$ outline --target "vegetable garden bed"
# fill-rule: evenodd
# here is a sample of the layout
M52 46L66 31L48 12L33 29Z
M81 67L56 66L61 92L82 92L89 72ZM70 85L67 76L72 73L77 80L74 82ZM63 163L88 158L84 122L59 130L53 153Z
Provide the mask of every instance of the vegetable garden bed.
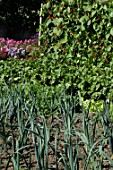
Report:
M1 150L0 155L1 169L23 169L21 170L28 169L34 170L37 169L43 170L42 169L76 170L85 170L92 169L105 170L112 169L113 164L112 155L112 143L110 146L110 141L112 142L112 124L109 119L106 118L107 108L100 113L96 114L89 113L88 111L82 110L82 113L76 113L74 105L74 101L70 103L66 99L52 114L45 115L35 114L32 105L30 110L22 112L18 111L9 118L5 113L5 115L1 114L0 121L0 148Z

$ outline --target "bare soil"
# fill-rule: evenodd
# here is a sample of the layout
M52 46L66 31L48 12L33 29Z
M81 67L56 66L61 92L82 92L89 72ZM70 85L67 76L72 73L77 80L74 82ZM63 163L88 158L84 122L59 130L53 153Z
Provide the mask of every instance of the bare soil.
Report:
M50 143L53 144L54 144L56 131L59 127L60 131L59 135L58 133L57 144L57 151L63 154L64 154L64 133L62 132L63 128L63 122L62 117L57 115L58 118L55 117L57 116L51 116L46 118L48 128L52 122L52 126L50 136ZM32 142L32 138L30 135L29 138L28 142L30 145L30 147L26 149L22 152L22 156L20 160L20 165L21 169L19 170L38 170L36 158L34 152L34 147ZM13 154L12 149L12 145L10 141L10 137L6 138L9 140L9 143L5 144L3 144L3 141L1 137L0 136L0 170L13 170L13 168L11 162L9 168L6 167L7 165L8 160L9 156ZM51 148L48 148L49 158L48 162L50 166L49 170L55 169L57 170L57 168L60 170L65 170L63 164L61 163L59 163L59 165L56 169L55 161L56 163L56 158ZM82 115L83 114L79 113L78 114L79 119L76 122L76 127L80 132L82 125ZM113 168L109 162L107 161L106 161L103 166L102 170L113 170ZM84 167L83 162L81 157L80 156L78 157L79 161L79 170L84 170ZM108 142L104 147L104 150L108 153L111 158L112 156ZM14 132L15 130L15 140L18 134L17 133L18 126L15 125ZM26 167L25 161L29 161L29 159L31 159L31 162L27 168ZM80 151L80 155L82 154L85 156L83 148L81 148ZM8 153L6 153L6 151L2 149L1 149L2 147L6 147L8 149ZM42 123L40 117L35 120L40 123ZM73 144L74 145L76 145L76 141L73 139L72 138ZM102 132L102 128L98 123L98 126ZM2 126L0 124L0 130L2 130ZM8 124L7 126L7 132L8 130ZM31 155L31 158L28 156ZM91 116L92 118L92 115Z

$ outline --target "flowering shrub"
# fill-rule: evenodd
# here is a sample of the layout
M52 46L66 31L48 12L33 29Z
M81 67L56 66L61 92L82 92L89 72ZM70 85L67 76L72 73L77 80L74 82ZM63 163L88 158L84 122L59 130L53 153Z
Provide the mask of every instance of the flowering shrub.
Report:
M4 60L8 58L15 58L24 59L29 56L30 56L31 53L38 44L37 43L37 38L38 34L36 34L33 39L30 39L22 41L23 40L17 41L12 39L8 39L0 38L0 59L3 59Z
M42 25L41 30L42 34L40 38L41 46L41 56L38 57L38 61L42 67L41 67L40 71L41 79L45 84L50 85L56 86L65 85L67 89L74 89L73 91L81 90L83 96L87 98L91 97L98 98L103 96L107 96L108 92L110 95L111 93L110 89L113 89L111 86L111 81L113 78L112 65L113 67L113 44L112 46L113 38L113 25L112 27L113 19L113 14L112 10L113 6L113 2L102 6L100 3L93 1L74 1L64 0L60 3L56 0L49 0L43 7L43 16L47 16L47 17ZM40 52L36 49L38 54Z
M42 37L41 41L43 45L43 52L44 56L51 56L53 58L60 55L64 59L64 55L68 61L66 61L68 65L70 65L69 60L73 61L74 59L75 64L79 65L83 65L86 63L98 65L103 63L104 67L105 63L109 63L112 59L113 53L112 45L113 37L113 26L112 28L113 16L112 10L113 5L111 4L107 5L100 5L99 3L95 2L83 1L82 5L76 2L77 1L72 1L73 2L71 5L71 1L62 1L63 2L59 3L56 1L48 1L48 3L44 5L43 10L43 15L47 15L45 22L42 26Z

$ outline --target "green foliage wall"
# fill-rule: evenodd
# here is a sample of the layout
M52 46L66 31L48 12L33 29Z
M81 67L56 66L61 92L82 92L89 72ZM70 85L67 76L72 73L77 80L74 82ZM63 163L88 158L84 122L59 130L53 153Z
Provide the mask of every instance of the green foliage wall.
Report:
M102 57L109 62L110 58L112 54L112 49L113 31L113 14L112 9L113 5L99 5L98 3L94 3L90 4L87 2L81 5L76 3L75 1L72 5L67 3L63 1L63 2L56 4L58 3L52 3L48 2L44 7L43 14L44 15L48 14L46 21L43 25L42 32L42 44L44 44L44 53L49 53L54 53L67 56L67 54L76 56L78 58L77 62L81 64L84 60L88 59L90 62L94 61L95 63L101 60Z
M47 19L43 24L41 29L42 33L41 40L41 47L38 51L40 50L39 61L42 65L41 76L46 84L50 85L54 85L62 84L66 85L66 88L74 87L74 89L80 89L84 95L87 93L86 97L92 95L97 97L101 95L106 96L109 92L112 87L110 81L113 77L112 73L113 55L113 44L112 46L113 38L113 4L109 3L106 5L102 5L97 2L90 1L85 1L78 3L75 1L61 1L60 3L56 1L48 1L48 3L44 5L43 12L43 16L47 15Z

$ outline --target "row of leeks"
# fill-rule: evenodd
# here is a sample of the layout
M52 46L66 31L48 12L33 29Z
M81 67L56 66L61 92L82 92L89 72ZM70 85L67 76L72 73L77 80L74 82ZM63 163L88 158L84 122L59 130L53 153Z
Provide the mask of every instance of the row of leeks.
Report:
M0 158L0 168L3 169L3 168L7 169L12 166L14 170L27 169L29 170L32 169L32 163L35 159L35 168L41 170L57 169L61 169L61 164L64 170L78 170L83 168L85 170L91 169L96 170L102 170L105 163L108 163L111 168L113 164L112 156L113 152L113 133L112 120L109 116L109 106L104 102L103 107L98 113L92 115L89 111L90 103L85 111L81 98L80 93L75 96L71 93L67 95L65 90L61 90L59 94L54 94L51 98L43 91L40 96L39 93L36 94L32 91L26 94L24 85L22 88L16 87L6 88L5 90L1 89L0 98L0 142L0 154L2 155ZM43 113L41 101L45 100L46 106L46 114ZM53 164L50 160L50 149L55 162ZM81 107L81 113L77 113L77 109L76 109L79 103ZM106 145L110 145L110 151L108 154L105 149ZM55 119L58 126L54 127L54 119ZM62 134L63 136L63 141L58 137ZM48 124L48 118L46 117L51 117L51 120ZM77 127L78 123L81 119L81 123L79 127ZM62 150L58 150L60 144L62 146ZM33 154L34 156L32 160Z

